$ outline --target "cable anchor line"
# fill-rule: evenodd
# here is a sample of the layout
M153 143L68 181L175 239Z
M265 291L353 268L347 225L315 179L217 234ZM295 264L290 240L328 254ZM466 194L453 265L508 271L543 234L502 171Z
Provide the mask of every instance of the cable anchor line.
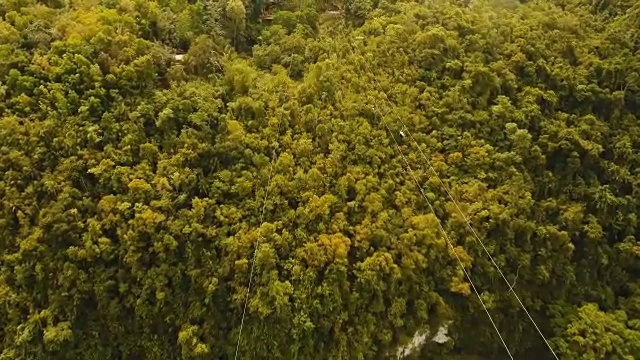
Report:
M253 278L258 249L262 239L262 233L260 230L264 222L264 215L273 176L274 164L277 158L275 147L272 150L272 158L270 162L268 179L267 183L260 216L258 238L256 242L253 254L249 277L249 282L247 288L247 292L244 301L242 315L235 352L234 360L238 360L239 351L246 314L247 307L253 281ZM283 102L279 109L280 115L277 126L276 135L276 140L280 133L280 129L283 118L283 114L286 100L283 100ZM290 73L293 62L291 61L288 68L287 73L288 75ZM285 99L291 95L287 89ZM290 58L294 52L293 50Z
M430 160L426 156L410 130L400 116L397 117L403 127L404 131L416 146L423 159L436 177L439 183L444 189L450 199L462 217L475 238L479 242L492 263L513 294L542 339L549 349L556 360L560 360L557 355L529 312L511 285L480 238L472 226L467 216L463 212L457 202L452 195L448 187L444 183L435 169L432 165ZM394 108L393 104L389 99L386 93L381 86L375 76L373 76L374 81L387 101L391 108Z
M455 249L441 222L436 213L434 208L424 192L424 191L418 180L415 176L395 137L385 118L375 106L370 104L372 111L380 114L380 118L392 138L397 150L401 156L420 192L428 205L429 209L436 219L438 226L449 246L453 252L462 270L479 300L506 351L511 359L513 360L514 358L499 330L480 295L470 276ZM352 49L352 45L348 43L351 54L355 53ZM373 77L378 85L377 79Z

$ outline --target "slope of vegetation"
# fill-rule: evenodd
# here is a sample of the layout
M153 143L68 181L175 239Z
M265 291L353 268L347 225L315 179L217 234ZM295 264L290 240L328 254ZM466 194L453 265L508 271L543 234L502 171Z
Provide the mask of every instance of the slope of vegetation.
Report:
M426 345L414 358L507 358L507 354L438 225L440 220L511 352L519 359L547 359L553 356L509 289L511 285L561 359L640 359L640 97L640 3L632 1L443 1L412 2L348 0L344 3L223 0L3 0L0 9L0 359L234 359L251 267L255 266L239 352L241 359L386 359L418 331L435 330L448 321L452 342ZM426 156L511 284L506 285L420 153ZM436 209L433 215L416 182ZM394 136L413 174L395 148ZM416 141L398 134L410 131Z

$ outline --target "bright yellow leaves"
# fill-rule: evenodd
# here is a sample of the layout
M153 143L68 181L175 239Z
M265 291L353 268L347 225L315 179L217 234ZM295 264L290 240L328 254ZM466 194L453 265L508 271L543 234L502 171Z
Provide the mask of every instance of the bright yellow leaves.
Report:
M152 190L152 187L145 180L139 179L135 179L130 182L128 186L131 191L137 193L142 193L147 192Z
M210 349L208 345L202 342L201 338L201 333L202 331L199 326L195 325L183 325L178 334L178 344L181 348L182 356L187 358L205 356L210 353Z
M326 218L330 214L331 206L335 203L337 199L332 195L324 195L319 198L315 196L310 199L308 204L305 209L311 219L318 220Z
M452 281L449 287L450 291L464 295L469 295L471 291L470 285L466 277L461 269L457 272L457 276L451 279ZM455 246L454 249L455 255L451 254L452 256L456 256L462 263L465 268L466 268L468 273L473 261L473 260L461 246Z
M370 283L373 287L382 288L387 287L381 282L383 278L389 277L396 279L400 277L400 269L394 262L392 255L387 252L378 251L371 256L367 258L356 266L357 270L355 271L359 278Z
M227 15L234 23L237 29L243 26L245 21L246 14L246 10L243 1L239 0L228 0L225 10Z
M230 140L241 144L243 143L245 132L240 122L239 122L235 120L228 120L227 123L227 128L229 132L230 136L229 135Z
M107 214L109 213L116 207L117 203L117 199L115 196L111 195L105 195L98 203L98 209L104 213Z
M465 296L470 294L471 292L470 284L468 282L464 282L457 279L450 285L449 290L454 293L458 293Z
M437 218L432 214L424 214L420 215L414 216L409 219L409 225L414 229L421 231L428 229L432 229L435 231L437 228Z
M345 235L339 234L327 235L324 234L319 236L316 242L305 244L303 248L299 252L299 257L307 263L310 267L319 269L329 264L333 263L342 265L346 265L347 261L347 256L351 242Z
M64 321L66 322L61 322L53 326L48 326L44 329L43 338L46 345L51 348L58 348L63 342L68 341L73 339L73 332L71 328L72 323Z

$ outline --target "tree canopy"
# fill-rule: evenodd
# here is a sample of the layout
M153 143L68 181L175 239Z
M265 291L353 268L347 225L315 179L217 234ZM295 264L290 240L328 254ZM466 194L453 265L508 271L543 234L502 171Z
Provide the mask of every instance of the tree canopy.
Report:
M434 334L446 323L451 340L441 345L430 341L405 359L499 359L508 357L485 308L516 359L553 359L553 355L511 291L512 287L560 359L640 359L640 129L640 2L628 0L472 0L386 1L189 0L0 0L0 359L233 359L237 348L241 359L390 359L418 333ZM480 296L479 300L457 259L463 264Z

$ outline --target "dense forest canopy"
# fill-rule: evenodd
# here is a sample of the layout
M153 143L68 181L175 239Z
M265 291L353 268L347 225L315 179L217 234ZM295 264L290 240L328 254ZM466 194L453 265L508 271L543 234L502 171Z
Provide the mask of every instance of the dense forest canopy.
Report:
M640 359L640 14L640 2L632 0L442 1L320 0L0 0L0 359L233 359L248 298L237 356L242 359L389 359L417 333L433 333L447 323L451 340L443 344L429 342L405 359L508 359L498 333L516 359L553 359L553 355L510 289L514 291L560 359ZM464 265L482 301L475 294L457 259Z

